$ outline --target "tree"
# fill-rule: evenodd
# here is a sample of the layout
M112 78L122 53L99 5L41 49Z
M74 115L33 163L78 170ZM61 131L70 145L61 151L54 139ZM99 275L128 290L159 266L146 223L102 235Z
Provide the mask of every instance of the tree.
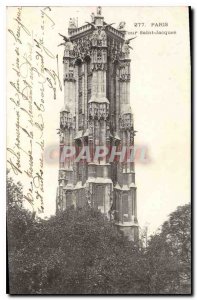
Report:
M163 224L159 233L151 237L147 251L147 258L149 265L151 276L151 289L153 293L158 293L187 294L191 292L191 209L190 204L178 207L176 211L170 214L169 219Z
M7 170L6 182L6 186L7 202L8 206L17 204L18 206L22 206L23 196L23 188L21 183L19 182L15 183L12 178L12 177L9 176L9 170Z
M12 242L10 258L11 266L10 270L11 292L18 294L93 294L146 293L146 280L143 264L143 260L140 260L143 251L139 252L138 246L128 241L101 213L87 207L83 209L69 209L47 221L41 220L38 222L29 218L27 223L28 229L21 219L18 220L17 226L23 229L22 241L18 234L16 239L21 241L17 243L17 251L13 251L14 247ZM11 224L10 231L15 230ZM9 218L14 219L12 213Z
M42 261L40 274L44 274L40 288L40 293L77 294L103 294L130 293L145 292L144 282L145 274L139 263L139 250L137 246L126 239L100 212L87 207L83 209L68 209L59 215L52 218L45 224L45 228L40 234L39 238L40 242L40 261Z
M7 220L10 294L149 294L190 293L191 268L190 205L179 207L170 215L168 220L163 224L160 231L150 239L147 248L139 247L140 243L134 243L128 240L100 211L92 209L88 205L82 209L71 208L52 217L48 220L42 220L34 217L32 213L24 209L21 204L22 194L22 189L9 178L8 183L8 208ZM17 188L18 197L13 196Z

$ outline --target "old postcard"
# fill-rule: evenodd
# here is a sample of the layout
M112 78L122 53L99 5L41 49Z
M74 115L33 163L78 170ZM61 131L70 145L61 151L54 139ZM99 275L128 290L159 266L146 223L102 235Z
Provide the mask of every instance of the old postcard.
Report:
M8 294L49 294L108 295L191 294L191 172L190 168L191 138L191 78L190 23L188 7L100 7L55 7L8 7L7 10L7 188Z

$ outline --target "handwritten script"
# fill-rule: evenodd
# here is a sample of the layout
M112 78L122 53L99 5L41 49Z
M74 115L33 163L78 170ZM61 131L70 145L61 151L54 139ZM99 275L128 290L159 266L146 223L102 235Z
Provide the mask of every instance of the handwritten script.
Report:
M37 13L37 27L34 28L33 23L29 22L27 17L29 13L28 8L18 7L14 7L11 14L12 16L8 30L8 39L9 53L13 53L8 58L9 62L8 103L8 109L12 111L9 115L12 129L8 134L13 133L8 139L7 150L7 164L12 173L13 177L20 179L22 177L26 187L24 191L24 201L30 204L33 210L39 213L44 212L44 203L43 199L44 193L44 161L43 157L45 142L45 111L46 105L50 105L50 101L56 100L57 90L62 90L62 86L59 75L59 65L58 56L50 46L50 41L46 37L46 32L53 32L55 25L52 16L52 10L50 7L38 8Z

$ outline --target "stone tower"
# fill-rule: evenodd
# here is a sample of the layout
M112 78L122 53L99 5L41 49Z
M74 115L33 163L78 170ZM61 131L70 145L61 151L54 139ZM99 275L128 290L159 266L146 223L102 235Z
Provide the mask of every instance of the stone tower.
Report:
M91 156L91 162L83 159L77 160L72 157L68 157L64 160L60 159L59 185L57 193L57 211L61 211L72 205L82 207L87 204L99 209L111 219L113 219L118 228L122 230L133 240L138 236L137 205L134 162L125 160L121 161L115 155L115 159L110 159L110 153L115 146L118 153L123 147L132 148L134 144L134 132L133 117L130 106L130 50L129 41L125 39L125 23L121 22L117 30L105 22L101 12L101 7L97 7L97 15L92 14L90 23L78 28L74 19L70 19L68 31L69 38L64 37L63 75L64 89L64 105L60 113L60 158L64 150L65 145L75 147L75 158L80 150L85 147L90 149L90 153L95 153L98 146L104 149L109 149L109 153L100 157Z

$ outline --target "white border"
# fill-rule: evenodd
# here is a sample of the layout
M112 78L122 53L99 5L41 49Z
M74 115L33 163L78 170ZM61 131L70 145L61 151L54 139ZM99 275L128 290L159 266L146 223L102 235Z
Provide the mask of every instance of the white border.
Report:
M6 202L5 198L6 194L5 178L6 170L6 103L6 6L100 6L170 6L191 6L195 10L197 6L197 0L192 0L188 1L184 0L167 0L163 1L157 0L146 1L140 0L122 0L118 2L106 0L101 0L97 1L91 0L74 0L70 1L60 0L53 0L17 1L12 0L8 1L4 1L0 6L0 23L1 21L0 32L1 41L0 52L1 66L0 70L1 74L0 87L1 88L0 93L1 97L0 106L0 155L0 175L1 183L0 190L1 194L0 207L0 211L1 215L0 220L0 263L1 261L0 270L0 291L1 299L9 297L6 293L6 255L6 229L5 225L6 221ZM194 119L194 126L193 130L194 140L195 142L195 132L197 132L197 123ZM194 33L193 44L196 40L196 33L195 24L193 24L193 31ZM193 198L193 208L196 208L195 202L194 193ZM197 115L197 105L194 106L195 111L194 114ZM193 90L196 84L196 80L193 81ZM197 179L194 178L194 187L196 184ZM193 280L195 280L193 288L194 288L196 281L195 275ZM196 63L193 71L195 74L196 67ZM195 167L197 167L197 163L195 160ZM17 296L17 298L27 298L23 297ZM194 105L195 99L193 99L193 107ZM138 296L132 296L132 298L136 298ZM183 299L183 295L179 297ZM57 295L52 298L58 297ZM119 298L124 298L120 296Z

